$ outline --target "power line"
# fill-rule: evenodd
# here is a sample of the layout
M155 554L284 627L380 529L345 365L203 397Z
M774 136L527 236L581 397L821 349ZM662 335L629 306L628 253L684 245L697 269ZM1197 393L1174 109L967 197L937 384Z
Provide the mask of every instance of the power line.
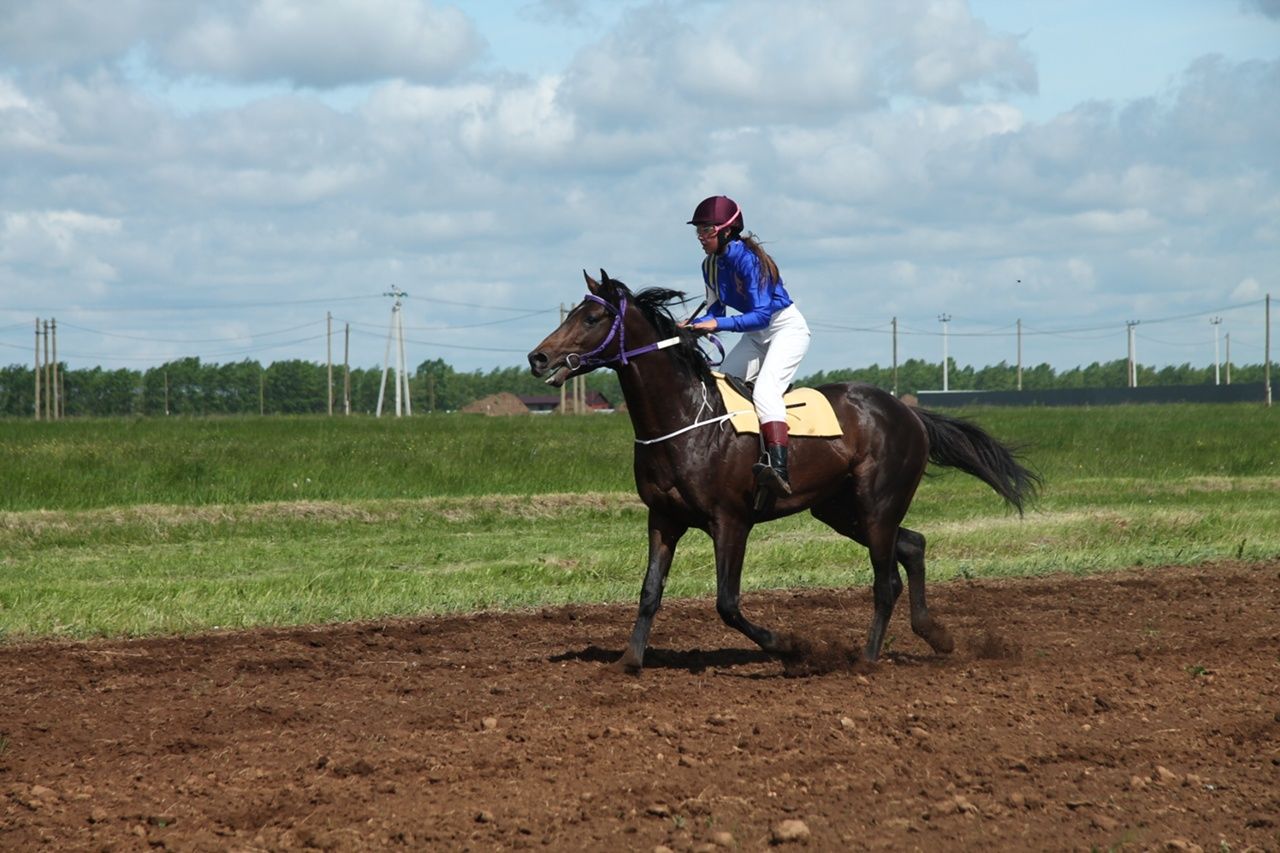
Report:
M68 328L108 337L151 342L196 344L201 343L217 343L257 338L286 333L313 326L324 321L318 320L283 329L264 332L248 332L242 335L220 338L194 339L181 338L177 339L169 339L109 332L80 326L64 321L63 325Z
M418 340L405 338L405 342L428 347L444 348L488 352L513 353L527 354L528 349L521 349L486 347ZM356 333L370 337L382 337L359 329L353 329Z
M380 298L380 294L364 294L355 296L337 297L323 297L295 300L284 300L260 302L223 302L204 304L193 304L141 305L125 307L117 307L74 306L74 310L83 313L163 312L212 311L227 309L273 307L341 302Z
M474 308L485 310L506 311L534 313L545 313L558 310L558 308L536 309L481 304L455 301L433 297L427 298L419 296L418 300L432 303ZM414 298L406 295L406 300Z
M537 309L513 317L470 324L449 325L441 326L404 326L403 328L416 331L443 331L468 329L514 322L534 316L551 313L557 309ZM381 328L376 324L343 319L335 317L334 319L349 323L353 326L362 326L372 328Z
M234 350L196 355L185 355L167 359L167 361L179 360L188 358L211 359L228 356L245 355L259 351L279 348L324 339L327 335L321 334L308 337ZM96 359L109 362L120 361L137 361L154 362L163 356L125 356L110 354L76 353L63 353L59 355L62 360L79 359L87 360ZM7 344L0 344L18 349L30 349Z

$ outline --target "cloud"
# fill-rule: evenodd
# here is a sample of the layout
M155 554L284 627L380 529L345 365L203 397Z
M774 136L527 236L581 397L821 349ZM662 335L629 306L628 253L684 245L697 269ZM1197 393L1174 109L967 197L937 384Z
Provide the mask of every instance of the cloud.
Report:
M1243 0L1240 5L1243 9L1257 12L1267 17L1275 19L1280 19L1280 0Z
M574 108L606 122L634 125L702 122L709 126L788 122L823 125L835 116L882 107L895 97L908 96L955 104L992 92L1033 91L1036 86L1035 68L1015 37L993 34L959 0L886 4L805 2L782 5L761 0L735 2L732 14L701 15L661 2L634 10L611 35L581 53L566 73L565 96Z
M296 85L322 88L363 83L390 78L427 82L450 79L477 57L484 45L470 20L458 9L410 0L339 0L318 4L294 0L254 0L245 3L225 4L217 11L210 11L176 31L154 51L161 66L174 73L200 75L241 82L285 80Z
M12 68L31 67L81 72L118 59L141 41L163 38L176 27L180 27L188 14L184 4L169 3L164 0L116 0L107 4L90 0L44 0L37 3L8 3L0 20L0 60Z
M50 279L68 281L59 290L63 297L80 293L102 295L107 284L118 279L119 272L107 257L109 242L120 235L122 224L119 220L73 210L47 210L22 213L6 213L0 221L0 270L9 270L12 280L42 289L40 282Z
M479 57L486 46L468 16L452 6L440 6L428 0L328 0L322 4L295 0L228 0L198 4L171 3L166 0L122 0L105 4L79 0L43 0L39 3L19 4L0 18L0 54L14 67L51 68L82 73L117 62L140 49L161 73L178 78L189 76L235 83L285 82L291 85L323 89L394 78L420 82L437 82L454 78Z

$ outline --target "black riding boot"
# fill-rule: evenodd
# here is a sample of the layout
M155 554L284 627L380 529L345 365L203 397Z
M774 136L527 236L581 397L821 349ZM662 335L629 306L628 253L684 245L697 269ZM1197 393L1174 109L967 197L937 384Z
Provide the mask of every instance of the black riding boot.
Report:
M757 487L762 487L779 496L791 495L792 489L789 481L788 462L788 447L784 445L772 445L767 447L767 463L758 463L752 467L756 476Z

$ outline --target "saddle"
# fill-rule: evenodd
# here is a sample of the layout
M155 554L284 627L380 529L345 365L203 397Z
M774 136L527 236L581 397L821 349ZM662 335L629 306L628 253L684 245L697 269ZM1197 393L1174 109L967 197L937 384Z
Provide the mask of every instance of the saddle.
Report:
M813 388L788 389L784 396L788 429L791 436L831 438L841 436L843 431L836 417L830 402L825 395ZM759 434L759 421L751 401L753 387L739 378L717 372L713 372L727 412L738 413L728 420L738 434Z

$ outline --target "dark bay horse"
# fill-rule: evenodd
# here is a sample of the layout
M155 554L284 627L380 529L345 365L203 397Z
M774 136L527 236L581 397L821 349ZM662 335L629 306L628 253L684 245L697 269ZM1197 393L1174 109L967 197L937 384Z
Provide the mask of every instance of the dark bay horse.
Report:
M678 325L669 307L684 294L653 287L636 294L602 271L598 282L584 272L589 292L552 334L528 355L532 373L557 388L569 378L605 366L616 370L636 436L634 471L639 495L648 508L649 548L637 619L627 647L615 667L638 673L677 543L689 527L706 531L714 542L718 615L765 650L784 658L798 653L797 639L750 622L740 609L740 579L748 535L754 524L805 511L868 549L873 569L874 616L862 655L867 663L878 660L894 605L902 589L899 562L907 572L912 629L938 653L950 653L955 645L947 629L928 612L925 591L925 537L901 525L928 462L960 469L982 480L1019 512L1036 491L1040 478L1022 466L1011 450L968 421L909 407L877 387L853 383L827 384L818 389L832 404L844 433L835 439L800 437L792 441L790 469L793 492L761 511L755 510L753 465L759 453L758 436L736 433L719 418L726 412L694 333Z

